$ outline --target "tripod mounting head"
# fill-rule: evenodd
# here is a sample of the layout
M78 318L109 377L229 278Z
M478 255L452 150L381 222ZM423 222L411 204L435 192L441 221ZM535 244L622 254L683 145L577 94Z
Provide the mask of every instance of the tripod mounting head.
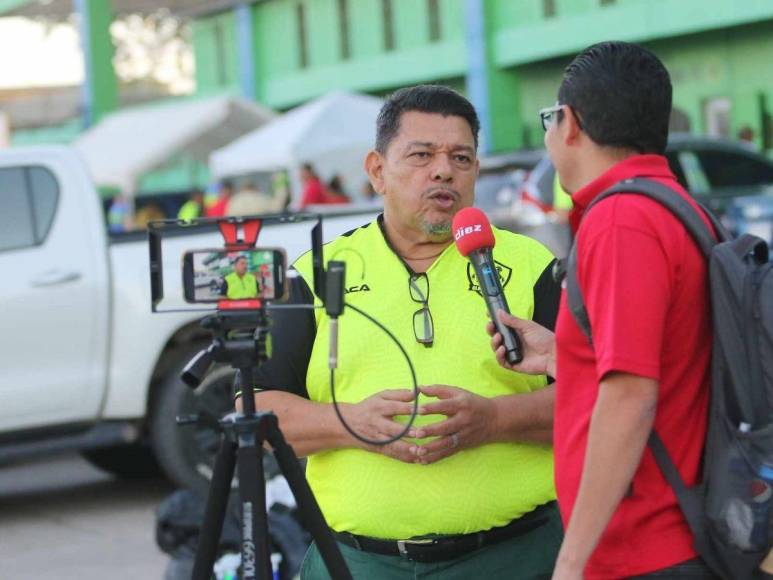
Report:
M185 384L192 388L197 388L214 362L228 363L236 370L260 365L270 356L268 340L269 325L265 310L260 308L255 310L220 311L203 319L199 325L213 333L213 339L209 346L195 355L182 371L181 378Z

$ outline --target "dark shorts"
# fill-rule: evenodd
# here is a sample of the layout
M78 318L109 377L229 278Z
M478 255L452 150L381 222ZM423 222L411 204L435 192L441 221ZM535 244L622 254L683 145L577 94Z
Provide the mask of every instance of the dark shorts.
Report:
M550 580L563 536L563 530L558 510L553 508L545 524L523 535L478 549L455 559L432 563L421 563L412 561L400 556L386 556L358 550L338 543L343 556L355 580L409 580L418 579L469 580L473 578L484 578L488 580L537 580ZM329 576L316 546L312 544L308 551L301 569L301 580L330 580Z

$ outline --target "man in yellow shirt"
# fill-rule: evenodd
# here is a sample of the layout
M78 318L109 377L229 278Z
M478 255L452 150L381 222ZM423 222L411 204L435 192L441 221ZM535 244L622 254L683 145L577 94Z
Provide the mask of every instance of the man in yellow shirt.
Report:
M410 436L385 446L364 444L351 436L337 419L331 402L328 366L329 320L323 309L272 312L273 357L256 372L255 407L273 410L288 441L300 456L308 456L306 476L354 578L385 579L549 578L562 534L554 499L551 439L553 391L545 376L513 378L496 363L485 332L486 306L469 263L454 247L450 221L458 210L472 205L478 168L477 151L478 119L472 104L459 94L443 86L418 86L398 91L387 100L377 120L376 145L364 163L373 187L384 199L384 213L377 219L325 245L325 259L346 261L346 300L383 323L403 345L415 368L421 391L418 419ZM412 408L413 394L405 360L385 332L348 308L339 321L336 391L342 414L353 429L366 438L382 440L399 434ZM553 257L547 249L527 237L495 229L497 267L511 310L553 327L560 292L551 275ZM314 304L311 255L305 254L293 264L300 276L291 279L290 302ZM300 573L303 580L328 578L317 549L312 545Z
M258 283L256 277L252 274L247 272L247 258L244 256L239 256L234 262L234 272L225 276L223 285L220 293L230 300L258 298Z

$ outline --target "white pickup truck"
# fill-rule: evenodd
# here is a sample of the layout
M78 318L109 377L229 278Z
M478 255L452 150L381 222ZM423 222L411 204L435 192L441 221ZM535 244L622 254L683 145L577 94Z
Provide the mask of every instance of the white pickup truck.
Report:
M209 343L211 336L199 328L200 313L152 314L151 310L148 242L144 234L111 241L107 236L101 202L82 161L72 149L61 146L10 149L0 152L0 463L36 454L78 450L99 467L125 477L144 475L159 467L179 485L195 485L208 475L219 435L207 426L176 427L175 415L205 411L217 417L230 408L230 369L217 366L194 392L180 382L178 373L192 355ZM171 238L164 243L165 283L165 297L181 296L180 255L184 250L223 246L217 234L190 234ZM264 227L258 245L284 247L291 261L309 247L310 224L287 224ZM326 240L374 219L376 208L326 217L323 226Z

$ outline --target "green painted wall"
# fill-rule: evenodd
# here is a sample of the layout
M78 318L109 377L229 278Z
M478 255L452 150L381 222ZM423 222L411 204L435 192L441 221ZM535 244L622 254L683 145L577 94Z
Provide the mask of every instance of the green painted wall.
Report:
M174 193L188 190L195 187L204 188L210 183L211 177L208 167L192 159L186 158L174 158L163 166L143 176L138 186L138 191L145 193Z
M82 121L79 119L74 119L66 123L42 128L21 130L13 131L11 137L11 146L17 146L47 144L68 144L75 140L83 130Z
M695 133L706 129L704 108L708 99L725 98L731 101L730 120L732 136L744 125L750 125L761 143L761 100L773 113L773 0L618 0L607 6L599 0L553 0L556 14L546 17L544 0L485 0L493 151L542 145L542 132L536 111L554 102L563 69L580 49L610 37L646 44L662 58L673 75L675 106L686 114ZM342 58L337 0L268 0L252 4L257 100L275 108L287 109L331 90L350 89L383 96L402 86L423 82L441 82L464 93L467 67L465 0L439 0L441 39L431 42L429 36L429 18L426 0L392 0L395 49L385 50L381 0L348 0L350 58ZM232 11L199 18L192 26L198 94L240 93L236 24ZM208 177L202 168L182 159L144 179L143 190L178 190L188 183L202 183ZM78 123L13 134L13 144L71 141L78 133ZM301 68L297 21L298 5L305 7L309 63ZM109 82L102 59L98 83ZM0 9L14 4L17 0L0 0Z
M518 67L513 72L520 78L522 90L519 114L523 121L524 139L522 145L525 148L541 147L543 142L543 132L538 115L540 109L554 104L561 79L563 69L571 59L568 58Z
M282 109L296 105L332 90L344 88L377 94L411 83L449 81L463 78L467 67L464 35L463 4L460 0L439 0L441 39L432 43L429 38L428 2L421 0L392 0L394 40L394 50L385 50L381 0L348 0L350 55L346 60L341 54L340 25L337 0L276 0L253 5L256 66L257 99L272 107ZM197 91L203 95L224 89L222 83L213 82L213 35L205 33L216 20L223 21L230 14L202 18L194 28L194 44L197 63ZM298 5L304 8L308 56L308 65L301 68L298 16ZM206 60L199 65L199 54ZM234 89L235 82L225 88Z
M563 67L584 47L607 38L613 29L615 38L645 43L655 49L673 72L676 105L687 114L695 131L704 131L703 107L707 98L726 96L732 100L732 124L734 132L742 125L760 126L760 94L773 106L771 63L772 45L773 0L618 0L603 6L601 0L553 0L554 14L546 16L544 0L485 0L492 151L541 145L542 134L536 114L539 108L553 103ZM337 0L270 0L253 5L257 99L273 107L284 110L324 93L343 88L383 95L403 85L422 82L443 82L463 91L467 64L465 43L464 0L440 0L441 39L431 43L426 0L392 0L394 50L385 50L382 0L348 0L350 57L341 56L341 27ZM198 91L204 94L237 88L233 16L228 13L202 18L195 27ZM308 62L301 67L297 6L304 8ZM220 26L229 58L217 73L214 26Z
M611 5L602 6L598 0L556 0L556 16L546 19L541 11L541 0L488 0L498 5L497 10L503 15L495 40L497 64L501 66L521 65L577 52L589 45L602 40L613 39L635 42L646 42L758 22L773 19L773 0L619 0ZM523 15L510 3L524 9Z
M730 123L730 137L734 137L744 124L752 127L759 144L762 145L762 128L760 104L760 95L767 99L769 112L773 114L773 20L752 25L714 31L672 39L644 43L661 58L670 72L674 89L674 105L688 116L692 132L703 135L707 130L704 108L708 99L727 98L731 100ZM568 55L562 58L513 68L520 80L522 88L520 112L533 142L524 145L539 145L542 136L537 111L554 103L564 67L571 61L572 56Z
M91 58L91 81L90 91L93 99L92 122L96 123L104 116L115 109L118 103L117 90L117 81L113 67L112 61L114 50L109 28L113 18L112 2L104 0L86 0L85 7L88 13L90 36L86 41Z
M226 92L237 94L240 88L238 75L239 71L235 18L231 11L195 21L192 27L192 37L196 67L197 91L199 95L209 95Z

